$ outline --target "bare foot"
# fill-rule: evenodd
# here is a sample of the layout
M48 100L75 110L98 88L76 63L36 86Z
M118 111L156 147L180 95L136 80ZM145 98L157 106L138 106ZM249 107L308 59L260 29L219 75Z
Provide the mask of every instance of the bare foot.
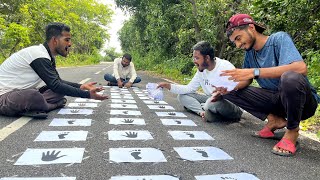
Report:
M285 134L283 138L290 140L295 146L297 144L297 140L299 135L299 127L296 128L291 130L289 130L287 129ZM289 154L292 153L288 151L276 146L274 146L273 149L275 151L283 153Z
M271 131L275 131L276 129L280 129L284 128L287 124L287 122L284 118L271 114L270 114L267 116L268 122L266 125Z
M203 111L199 113L199 115L202 119L205 123L206 122L205 117L205 112Z

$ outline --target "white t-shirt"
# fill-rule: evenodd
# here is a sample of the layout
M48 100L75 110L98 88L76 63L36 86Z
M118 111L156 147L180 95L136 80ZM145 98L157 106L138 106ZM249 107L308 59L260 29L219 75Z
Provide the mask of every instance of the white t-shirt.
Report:
M0 69L0 95L4 94L11 91L15 89L23 89L36 88L38 84L42 81L35 71L31 67L30 65L34 59L42 58L51 59L49 54L45 47L41 43L40 45L32 46L23 49L13 54L1 64Z
M195 93L199 88L201 86L203 90L206 95L211 95L212 93L215 89L211 84L210 82L220 78L221 78L220 74L223 73L220 71L226 70L235 69L234 65L229 62L229 61L221 59L216 57L215 60L216 64L214 69L210 71L209 71L205 69L202 73L198 70L195 75L192 79L187 85L183 85L171 84L171 87L170 92L177 94L182 94Z

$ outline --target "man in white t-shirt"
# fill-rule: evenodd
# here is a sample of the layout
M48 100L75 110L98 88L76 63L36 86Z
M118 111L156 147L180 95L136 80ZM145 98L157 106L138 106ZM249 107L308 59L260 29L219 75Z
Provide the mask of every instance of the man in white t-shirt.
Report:
M114 60L113 73L114 74L108 74L108 73L104 75L104 78L107 82L108 80L108 85L113 86L117 86L121 88L124 87L130 88L134 83L139 83L141 80L141 78L137 76L136 71L134 65L132 61L132 56L129 54L124 54L122 58L117 58Z
M205 121L210 122L218 121L223 119L238 120L240 119L243 113L241 109L233 104L226 100L222 100L215 103L211 103L211 99L212 93L216 91L216 87L219 87L219 85L213 82L217 80L222 81L226 84L232 84L232 82L225 82L226 81L221 79L225 77L220 77L221 71L226 70L234 69L235 67L229 61L218 58L214 56L214 50L210 43L202 41L193 46L193 61L198 69L196 73L190 82L186 85L182 85L172 84L165 82L160 82L157 87L162 87L168 89L171 93L179 94L178 97L179 102L187 109L197 114L202 117ZM203 90L204 94L200 94L195 92L201 87ZM234 85L232 90L236 88Z
M46 40L43 44L27 47L13 54L2 63L0 67L0 115L11 116L27 116L44 119L48 117L47 113L55 109L63 107L66 102L66 98L63 96L68 96L95 99L100 100L104 100L108 98L108 96L96 94L104 88L98 87L94 87L96 83L92 82L81 84L71 82L61 79L56 67L55 57L58 55L65 57L68 55L71 44L71 38L70 27L61 23L50 23L46 28ZM46 84L39 89L36 88L42 81Z

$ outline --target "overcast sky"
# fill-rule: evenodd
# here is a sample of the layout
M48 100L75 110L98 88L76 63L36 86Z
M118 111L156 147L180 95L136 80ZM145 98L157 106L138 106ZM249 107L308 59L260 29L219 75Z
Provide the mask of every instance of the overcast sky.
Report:
M109 47L115 47L117 52L122 52L121 49L120 40L119 42L117 33L122 27L125 20L129 19L129 15L126 15L121 9L117 8L115 3L114 0L96 0L104 4L110 4L111 9L114 11L114 15L112 17L112 23L111 23L108 31L110 35L110 41L106 42L104 46L104 49L106 49Z

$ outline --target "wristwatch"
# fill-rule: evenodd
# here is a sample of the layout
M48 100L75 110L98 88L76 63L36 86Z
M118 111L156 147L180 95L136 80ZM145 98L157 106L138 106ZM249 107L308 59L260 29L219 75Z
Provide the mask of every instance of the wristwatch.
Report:
M254 79L255 79L259 78L260 74L260 69L258 68L254 68Z

